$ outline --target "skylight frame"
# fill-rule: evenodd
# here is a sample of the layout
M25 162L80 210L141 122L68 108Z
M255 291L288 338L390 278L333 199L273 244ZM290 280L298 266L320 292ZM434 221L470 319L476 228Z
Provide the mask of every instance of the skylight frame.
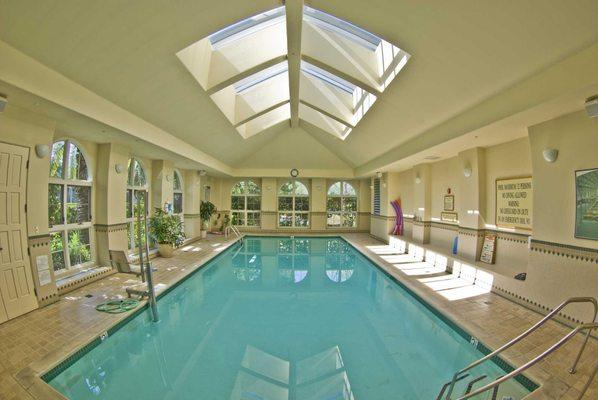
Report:
M377 49L383 39L372 33L349 22L317 9L308 6L304 6L304 12L303 16L304 20L322 28L330 30L339 34L346 38L351 40L373 51Z
M247 36L278 23L282 20L286 20L286 13L285 6L281 6L270 10L266 11L244 19L223 28L209 35L208 39L213 49L216 49L241 38Z
M255 87L260 84L265 82L281 74L288 73L288 64L287 60L282 62L261 70L243 79L234 83L233 86L236 94L238 95L243 93L250 89Z
M300 68L302 72L304 72L309 75L317 78L324 82L329 84L346 92L351 95L353 95L357 86L327 71L307 62L302 59Z

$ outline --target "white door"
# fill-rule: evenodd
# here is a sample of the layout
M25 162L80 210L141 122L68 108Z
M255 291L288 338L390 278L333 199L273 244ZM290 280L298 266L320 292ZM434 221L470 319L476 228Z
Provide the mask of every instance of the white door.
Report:
M3 304L4 312L0 311L0 322L3 314L9 319L14 318L38 307L27 250L26 219L25 215L27 167L29 148L0 143L0 295Z

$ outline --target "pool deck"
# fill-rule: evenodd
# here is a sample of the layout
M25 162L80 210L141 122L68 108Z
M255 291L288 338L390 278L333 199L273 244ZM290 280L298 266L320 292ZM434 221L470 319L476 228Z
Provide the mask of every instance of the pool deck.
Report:
M131 275L114 274L63 296L59 302L34 311L0 325L0 399L7 400L65 399L38 377L135 311L117 315L95 312L94 307L107 299L126 297L125 288L140 282ZM341 235L374 262L439 311L491 348L497 348L542 318L539 314L493 293L474 293L447 297L447 288L434 290L419 280L426 277L401 269L401 265L389 263L388 250L383 243L365 234L345 234ZM526 375L542 386L525 399L577 399L588 377L592 363L598 361L598 340L591 339L580 363L577 374L571 375L567 372L581 344L581 337L578 337L529 370ZM231 245L237 239L211 235L207 240L192 243L175 252L175 257L169 259L157 258L152 261L155 268L154 281L163 290L181 280ZM556 322L550 322L537 332L502 354L504 359L517 366L534 357L567 333L570 329ZM598 379L595 379L584 399L598 399ZM450 285L450 276L447 276L443 281ZM443 274L435 273L427 276L437 277Z

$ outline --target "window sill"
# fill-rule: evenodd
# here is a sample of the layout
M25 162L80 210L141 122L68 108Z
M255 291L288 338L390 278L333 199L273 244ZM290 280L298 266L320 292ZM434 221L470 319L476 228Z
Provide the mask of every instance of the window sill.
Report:
M87 262L89 263L82 264L78 266L58 271L54 271L55 279L57 281L67 279L71 277L88 271L96 268L95 262Z

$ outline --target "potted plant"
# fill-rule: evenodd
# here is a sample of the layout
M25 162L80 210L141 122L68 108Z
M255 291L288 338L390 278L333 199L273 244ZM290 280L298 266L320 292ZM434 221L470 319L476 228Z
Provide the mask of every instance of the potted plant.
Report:
M154 216L150 218L150 231L153 238L158 244L158 248L159 254L163 257L172 257L174 248L181 245L185 239L185 235L180 217L177 215L170 214L156 207Z
M200 207L200 215L202 222L201 238L207 238L207 232L210 227L210 222L212 215L214 215L216 211L214 204L208 201L202 201Z

